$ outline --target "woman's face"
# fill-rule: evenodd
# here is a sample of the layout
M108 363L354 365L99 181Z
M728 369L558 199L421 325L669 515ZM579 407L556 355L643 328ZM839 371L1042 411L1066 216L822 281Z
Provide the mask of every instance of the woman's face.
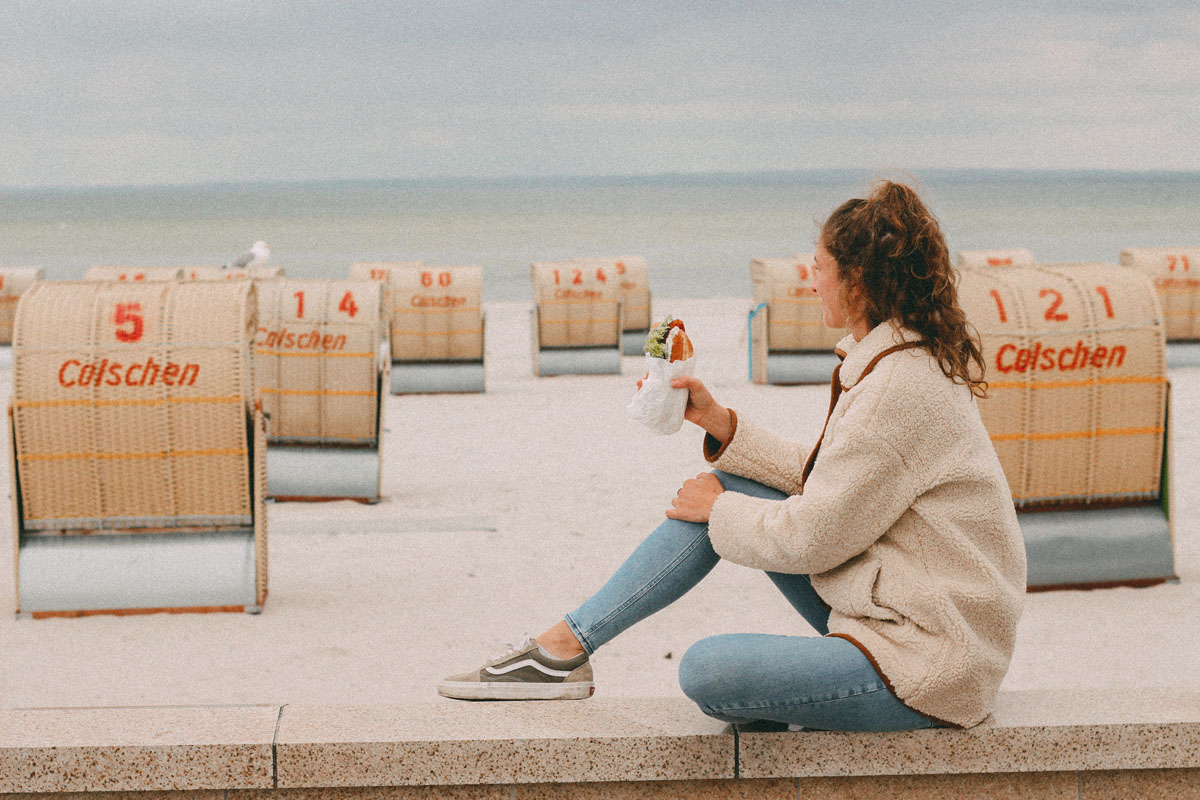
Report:
M828 328L841 329L848 327L849 322L847 312L842 303L842 282L839 276L837 263L833 257L826 249L823 243L819 241L816 248L815 275L812 287L821 300L823 312L823 322Z

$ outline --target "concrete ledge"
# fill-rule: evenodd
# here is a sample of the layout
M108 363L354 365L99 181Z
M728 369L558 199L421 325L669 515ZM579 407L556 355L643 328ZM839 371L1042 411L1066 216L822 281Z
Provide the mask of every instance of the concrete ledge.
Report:
M892 733L844 733L810 732L766 733L742 732L739 737L740 776L750 778L786 777L1126 770L1200 767L1200 692L1165 690L1055 691L1001 693L993 716L969 730L929 730Z
M495 703L445 701L404 707L285 706L276 745L279 787L385 786L427 784L495 784L629 780L634 781L729 778L734 776L735 738L729 726L706 717L687 700L593 701Z
M272 743L278 719L277 706L230 706L226 707L173 707L0 710L0 791L29 793L209 789L273 787L274 783Z
M146 792L147 800L183 799L220 800L319 800L325 798L597 798L674 797L718 798L1021 797L1103 798L1159 796L1200 798L1200 692L1162 690L1003 692L993 717L973 729L871 734L737 730L703 716L687 699L496 703L437 702L387 707L326 706L0 710L0 799L56 796L108 800L103 793Z

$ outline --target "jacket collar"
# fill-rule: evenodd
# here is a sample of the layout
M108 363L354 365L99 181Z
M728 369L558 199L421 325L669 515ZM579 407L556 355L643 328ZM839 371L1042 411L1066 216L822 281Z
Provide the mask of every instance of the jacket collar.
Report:
M861 341L856 341L851 333L838 342L835 352L843 359L838 377L843 389L849 389L857 384L868 364L878 355L889 348L908 342L920 341L922 336L910 329L894 326L892 322L886 321L873 328Z

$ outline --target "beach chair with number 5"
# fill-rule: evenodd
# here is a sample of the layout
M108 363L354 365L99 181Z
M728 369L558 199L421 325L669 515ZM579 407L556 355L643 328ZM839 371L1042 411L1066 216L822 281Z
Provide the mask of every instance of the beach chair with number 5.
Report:
M262 408L255 403L250 349L255 321L255 287L248 282L187 283L142 281L38 282L25 292L18 305L14 335L13 397L10 404L12 488L17 612L35 617L149 611L258 611L267 594L267 534L265 510L265 428Z

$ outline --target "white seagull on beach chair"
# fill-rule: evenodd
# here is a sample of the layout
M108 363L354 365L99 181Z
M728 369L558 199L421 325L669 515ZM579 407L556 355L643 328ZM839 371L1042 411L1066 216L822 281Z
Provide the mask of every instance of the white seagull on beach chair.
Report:
M241 269L255 267L265 264L268 260L270 256L270 250L265 241L255 241L250 250L246 252L224 265L225 269Z

